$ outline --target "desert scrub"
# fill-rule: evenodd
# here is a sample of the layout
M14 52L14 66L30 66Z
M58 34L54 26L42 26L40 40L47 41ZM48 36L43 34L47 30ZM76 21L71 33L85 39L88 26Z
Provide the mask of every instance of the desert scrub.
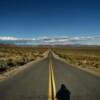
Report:
M53 48L54 53L55 53L60 57L64 59L69 62L69 63L74 64L79 66L88 67L100 68L100 47L66 47L64 48Z
M13 59L8 59L7 63L7 67L8 66L10 67L8 68L16 66L16 61Z
M6 71L8 68L7 64L5 60L0 60L0 73Z
M36 47L31 47L17 46L0 46L0 72L5 71L13 67L15 67L23 65L29 62L33 61L38 57L44 57L42 55L47 49L48 48Z

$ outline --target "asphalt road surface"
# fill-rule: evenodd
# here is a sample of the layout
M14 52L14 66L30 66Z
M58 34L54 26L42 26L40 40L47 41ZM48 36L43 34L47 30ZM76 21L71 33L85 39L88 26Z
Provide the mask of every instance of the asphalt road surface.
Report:
M57 100L100 100L100 78L89 73L82 71L81 70L66 64L66 63L63 62L54 58L52 54L49 54L47 58L41 61L34 64L30 67L26 69L22 72L11 78L10 78L7 80L0 82L0 100L55 100L59 99ZM52 95L52 98L48 97ZM55 95L56 95L56 99L55 99Z

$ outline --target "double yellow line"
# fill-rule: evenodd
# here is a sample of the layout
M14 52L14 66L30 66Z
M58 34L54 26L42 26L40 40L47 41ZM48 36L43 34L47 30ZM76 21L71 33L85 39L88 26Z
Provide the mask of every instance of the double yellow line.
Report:
M49 87L48 96L48 100L57 100L56 97L56 89L54 76L53 67L54 67L52 63L52 61L53 60L49 59Z

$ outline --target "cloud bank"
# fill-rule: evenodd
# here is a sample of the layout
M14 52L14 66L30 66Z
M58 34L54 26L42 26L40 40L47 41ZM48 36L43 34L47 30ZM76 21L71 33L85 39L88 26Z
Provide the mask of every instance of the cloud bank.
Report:
M10 37L11 36L5 37L7 36L3 37L0 37L0 43L9 44L10 43L11 44L15 44L30 45L35 45L39 44L44 45L60 45L73 44L77 44L92 45L100 45L100 35L96 35L92 36L56 36L52 37L44 36L40 37L28 38L24 38Z

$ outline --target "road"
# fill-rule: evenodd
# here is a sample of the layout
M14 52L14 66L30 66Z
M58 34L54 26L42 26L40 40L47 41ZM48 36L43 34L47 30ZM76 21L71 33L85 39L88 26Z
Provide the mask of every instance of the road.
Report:
M54 56L50 53L47 58L41 61L34 64L30 67L26 69L22 72L13 77L12 77L7 80L0 82L0 100L57 100L57 99L59 100L100 100L100 78L89 73L83 71L77 68L71 66L53 57ZM52 97L55 97L56 95L56 99L55 99Z

